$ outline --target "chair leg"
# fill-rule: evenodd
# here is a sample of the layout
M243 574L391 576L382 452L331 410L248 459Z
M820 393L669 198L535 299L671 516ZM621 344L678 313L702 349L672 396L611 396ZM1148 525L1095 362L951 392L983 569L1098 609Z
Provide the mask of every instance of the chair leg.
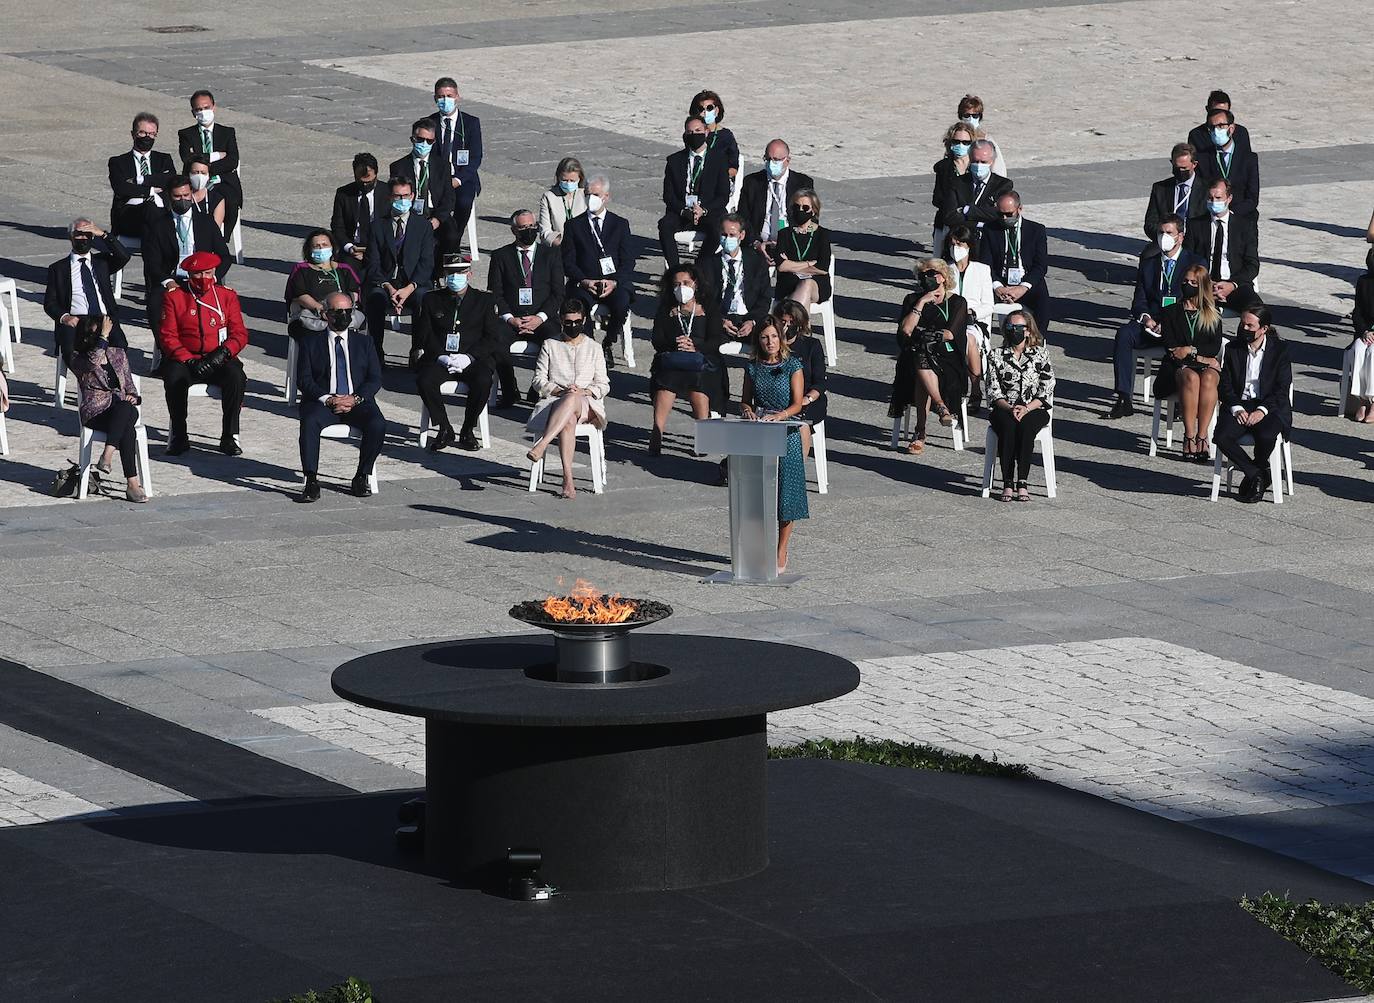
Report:
M420 447L424 448L431 429L431 423L427 405L422 403L420 411L419 422L419 432L418 439Z
M604 494L604 483L603 478L604 470L598 454L599 453L597 441L599 435L594 429L588 437L588 444L589 460L594 494Z
M9 455L9 448L7 430L5 419L3 413L0 413L0 455Z
M1286 469L1286 480L1288 493L1291 497L1294 493L1294 475L1292 457L1291 442L1285 436L1282 445L1284 465Z
M1272 495L1275 504L1282 504L1284 499L1284 492L1285 486L1283 478L1283 469L1282 465L1284 440L1280 437L1269 457L1269 469Z
M65 398L67 383L67 368L59 350L55 364L55 392L54 409L59 410L65 410Z
M480 260L480 253L478 248L476 224L477 218L476 202L474 201L466 227L466 235L472 263L477 264Z
M905 422L903 416L895 416L893 419L890 446L894 451L900 447L900 437L905 434Z
M1056 498L1057 491L1056 465L1053 439L1047 435L1041 442L1042 456L1042 463L1045 475L1047 498L1052 499Z
M620 334L622 352L626 365L631 368L635 368L635 361L632 326L629 316L627 315Z
M152 478L148 442L146 429L140 424L136 429L136 440L138 452L137 462L140 475L142 488L147 496L151 498L153 494Z
M997 450L997 435L990 423L985 436L985 452L983 478L981 493L982 498L989 498L991 489Z
M94 436L92 432L82 425L78 460L79 470L78 486L76 496L79 501L87 498L89 471L94 445Z
M832 299L830 303L826 304L829 308L824 311L822 315L825 354L827 366L833 368L837 363L837 346L836 325Z
M1344 358L1340 380L1336 405L1336 412L1338 417L1343 417L1353 378L1353 357Z
M529 493L536 493L539 486L543 478L544 461L542 457L539 460L531 461L528 483L528 489Z
M828 468L827 445L824 426L826 422L821 422L812 428L812 446L815 460L818 494L828 494Z
M479 416L478 422L480 437L480 443L483 449L491 449L491 444L488 408L484 407Z

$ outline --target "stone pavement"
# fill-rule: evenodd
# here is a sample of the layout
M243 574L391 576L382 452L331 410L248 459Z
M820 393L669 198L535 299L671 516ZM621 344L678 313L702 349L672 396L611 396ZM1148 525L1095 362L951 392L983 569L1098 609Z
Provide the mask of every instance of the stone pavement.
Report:
M1359 2L1246 5L1273 28L1252 44L1264 81L1235 80L1204 38L1181 40L1167 56L1132 46L1144 30L1180 14L1176 0L1025 7L1016 3L600 3L592 15L559 3L513 15L495 3L450 7L406 0L371 34L341 22L303 29L290 11L257 2L193 17L120 2L94 13L84 36L26 23L0 44L0 274L19 280L24 330L8 423L12 453L0 461L0 654L202 737L208 763L248 749L265 764L360 791L418 784L414 725L337 704L327 675L355 653L417 639L514 630L505 608L578 577L675 605L665 629L737 634L824 648L861 661L865 686L848 700L773 720L774 736L873 734L927 741L1025 762L1045 777L1367 878L1371 873L1374 628L1369 621L1369 430L1336 420L1332 401L1374 188L1368 107L1350 101L1354 57L1298 58L1314 32L1359 16ZM615 205L640 236L653 234L661 172L683 106L699 85L721 90L751 170L773 133L792 139L798 168L816 175L839 252L840 366L829 377L831 489L797 533L793 560L806 577L793 589L730 590L699 583L728 562L724 500L710 463L691 457L689 419L674 415L664 457L646 458L648 331L656 248L643 240L636 314L639 366L614 372L608 494L565 504L525 491L521 413L493 416L494 449L479 455L422 453L414 444L417 403L405 374L391 369L382 402L390 421L381 495L364 503L330 490L317 506L296 506L295 418L280 395L285 354L280 288L308 227L322 223L356 149L399 156L410 120L431 110L425 87L441 72L454 72L487 134L479 242L504 242L504 215L535 200L565 153L613 176ZM103 159L124 149L133 110L160 114L164 149L187 119L185 95L212 86L245 151L247 262L230 273L251 319L244 457L158 457L167 422L159 390L147 394L157 496L144 510L105 500L53 503L42 488L75 449L73 413L53 411L49 324L39 308L44 267L62 254L61 228L72 216L108 213ZM1207 473L1145 452L1148 418L1101 424L1112 334L1128 303L1147 189L1215 83L1229 87L1262 155L1262 285L1295 354L1297 494L1280 506L1207 502ZM1006 507L978 498L983 422L958 454L938 427L920 461L887 450L892 318L930 233L929 165L959 94L981 92L1030 214L1051 228L1059 498ZM0 824L228 795L134 752L85 755L74 732L36 736L0 717ZM1014 61L1005 44L909 75L907 52L953 51L942 40L967 33L1019 39ZM738 52L784 52L811 46L816 73L763 78ZM509 87L509 67L614 65L614 73L527 73L528 87ZM138 350L149 349L136 277L122 306ZM325 446L326 478L350 474L352 446ZM192 437L215 436L214 403L194 401ZM138 28L197 20L210 31L155 36Z

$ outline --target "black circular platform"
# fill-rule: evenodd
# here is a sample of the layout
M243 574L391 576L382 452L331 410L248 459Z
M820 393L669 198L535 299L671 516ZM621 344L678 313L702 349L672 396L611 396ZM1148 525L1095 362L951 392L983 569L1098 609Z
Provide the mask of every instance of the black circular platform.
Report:
M610 685L544 681L554 648L547 634L433 643L369 654L338 667L331 680L336 694L361 705L426 719L425 853L431 865L460 879L482 883L498 875L510 847L531 847L542 851L544 878L563 889L608 891L686 888L742 878L767 866L765 805L766 713L844 695L859 685L858 669L838 656L790 645L697 635L636 634L631 655L639 663L667 667L668 673L644 681Z

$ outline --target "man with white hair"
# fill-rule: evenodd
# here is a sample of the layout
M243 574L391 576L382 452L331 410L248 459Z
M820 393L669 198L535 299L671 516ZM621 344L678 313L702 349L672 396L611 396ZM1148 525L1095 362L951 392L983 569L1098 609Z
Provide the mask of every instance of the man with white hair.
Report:
M635 257L630 245L631 232L627 220L608 211L611 194L609 180L603 175L594 175L587 182L587 212L570 220L566 225L562 244L563 270L567 280L567 296L580 298L590 311L597 305L604 305L610 316L603 348L608 369L614 367L612 344L629 315L632 300Z
M946 191L938 221L941 226L948 229L964 223L981 229L987 224L999 224L1001 218L997 207L998 199L1014 189L1011 180L993 172L992 166L997 156L997 149L989 140L974 140L970 150L969 170L956 178Z
M113 321L108 340L112 347L127 348L127 340L120 326L111 280L113 275L127 264L131 256L115 236L100 229L90 220L83 217L73 220L68 230L71 252L49 266L44 299L44 311L54 322L55 349L65 357L69 355L80 318L89 315L107 316Z

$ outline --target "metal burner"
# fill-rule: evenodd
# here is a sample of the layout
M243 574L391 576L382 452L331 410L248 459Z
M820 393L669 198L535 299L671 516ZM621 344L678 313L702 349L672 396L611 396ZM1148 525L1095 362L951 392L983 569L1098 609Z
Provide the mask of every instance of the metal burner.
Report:
M576 683L618 683L640 681L665 674L666 668L632 662L628 632L664 619L672 614L671 606L649 600L630 600L636 603L636 615L620 623L597 623L578 621L556 620L545 611L541 602L524 602L512 607L509 613L514 619L554 633L555 661L549 674L540 676L554 681Z

